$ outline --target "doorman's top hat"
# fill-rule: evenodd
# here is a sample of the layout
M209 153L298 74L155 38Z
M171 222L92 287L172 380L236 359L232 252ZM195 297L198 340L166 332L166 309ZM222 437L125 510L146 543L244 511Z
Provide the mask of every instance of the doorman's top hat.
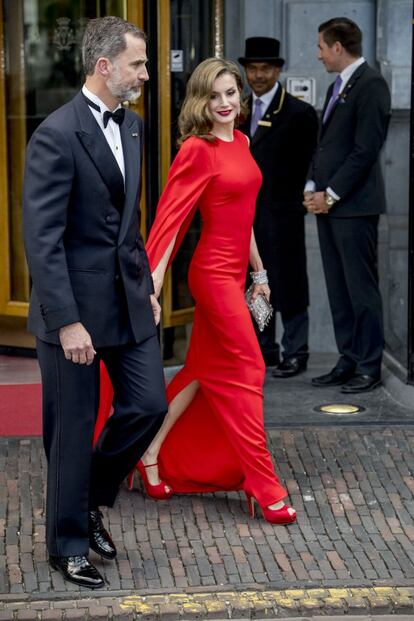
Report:
M278 39L267 37L251 37L246 39L245 46L245 57L239 57L238 60L243 66L250 62L266 62L274 64L281 67L285 63L284 59L279 57L280 43Z

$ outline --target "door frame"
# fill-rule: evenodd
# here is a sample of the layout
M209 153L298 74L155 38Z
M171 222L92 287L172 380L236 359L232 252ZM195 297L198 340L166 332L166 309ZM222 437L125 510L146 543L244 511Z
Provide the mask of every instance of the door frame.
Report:
M6 77L5 72L6 68L5 45L3 3L0 1L0 161L2 164L0 167L0 262L3 277L0 280L0 315L7 316L26 317L28 312L28 302L12 300L11 291L11 264L10 260L11 252L11 247L9 205L9 183L8 176L9 162L7 144L6 103ZM24 270L27 270L25 263L19 267ZM18 177L22 176L22 171L18 171Z
M409 236L408 259L408 324L407 328L408 332L407 339L407 383L414 385L414 5L413 7L412 32L413 39L412 44L411 75L411 98L410 121L410 149L409 158L410 156L409 169L410 173L409 178L409 213L408 230Z

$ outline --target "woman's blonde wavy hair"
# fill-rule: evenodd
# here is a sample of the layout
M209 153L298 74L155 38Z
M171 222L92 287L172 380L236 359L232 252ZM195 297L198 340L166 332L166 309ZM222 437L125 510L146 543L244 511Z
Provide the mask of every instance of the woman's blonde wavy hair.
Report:
M215 80L224 74L229 74L234 76L240 95L243 89L243 83L241 74L237 65L233 61L215 58L208 58L199 64L191 75L186 87L186 95L180 113L178 120L178 126L180 135L177 141L178 147L191 136L197 136L209 141L214 141L215 137L211 133L213 125L213 119L208 107Z

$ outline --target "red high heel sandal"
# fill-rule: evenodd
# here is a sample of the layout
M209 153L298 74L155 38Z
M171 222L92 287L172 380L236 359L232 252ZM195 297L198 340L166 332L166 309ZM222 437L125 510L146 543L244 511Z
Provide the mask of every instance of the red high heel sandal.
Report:
M141 459L128 476L127 479L128 489L132 491L135 472L139 471L146 492L149 497L154 499L161 500L169 499L173 495L173 490L162 481L158 484L154 485L150 484L147 476L146 469L158 465L157 463L144 465Z
M265 508L261 507L264 519L269 523L273 524L277 524L284 525L292 523L296 521L296 511L293 515L288 512L289 507L285 505L279 509L271 509L267 507ZM255 510L254 506L255 498L247 493L246 494L250 518L254 518Z

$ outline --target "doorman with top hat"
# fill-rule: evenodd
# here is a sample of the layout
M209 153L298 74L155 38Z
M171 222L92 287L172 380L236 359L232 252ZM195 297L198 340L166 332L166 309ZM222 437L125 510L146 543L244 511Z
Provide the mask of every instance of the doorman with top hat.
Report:
M251 37L246 40L245 55L238 59L245 69L246 77L252 92L247 102L248 116L240 128L250 139L251 152L263 175L263 184L258 197L254 227L258 248L269 277L272 306L280 312L284 331L282 336L283 358L279 361L279 347L276 341L276 317L258 336L265 363L269 366L276 365L272 373L275 378L286 378L294 376L306 370L308 355L308 308L309 301L306 262L303 197L303 190L310 161L316 144L318 125L317 116L312 106L288 94L279 80L281 69L285 61L279 55L280 43L277 39L266 37Z

